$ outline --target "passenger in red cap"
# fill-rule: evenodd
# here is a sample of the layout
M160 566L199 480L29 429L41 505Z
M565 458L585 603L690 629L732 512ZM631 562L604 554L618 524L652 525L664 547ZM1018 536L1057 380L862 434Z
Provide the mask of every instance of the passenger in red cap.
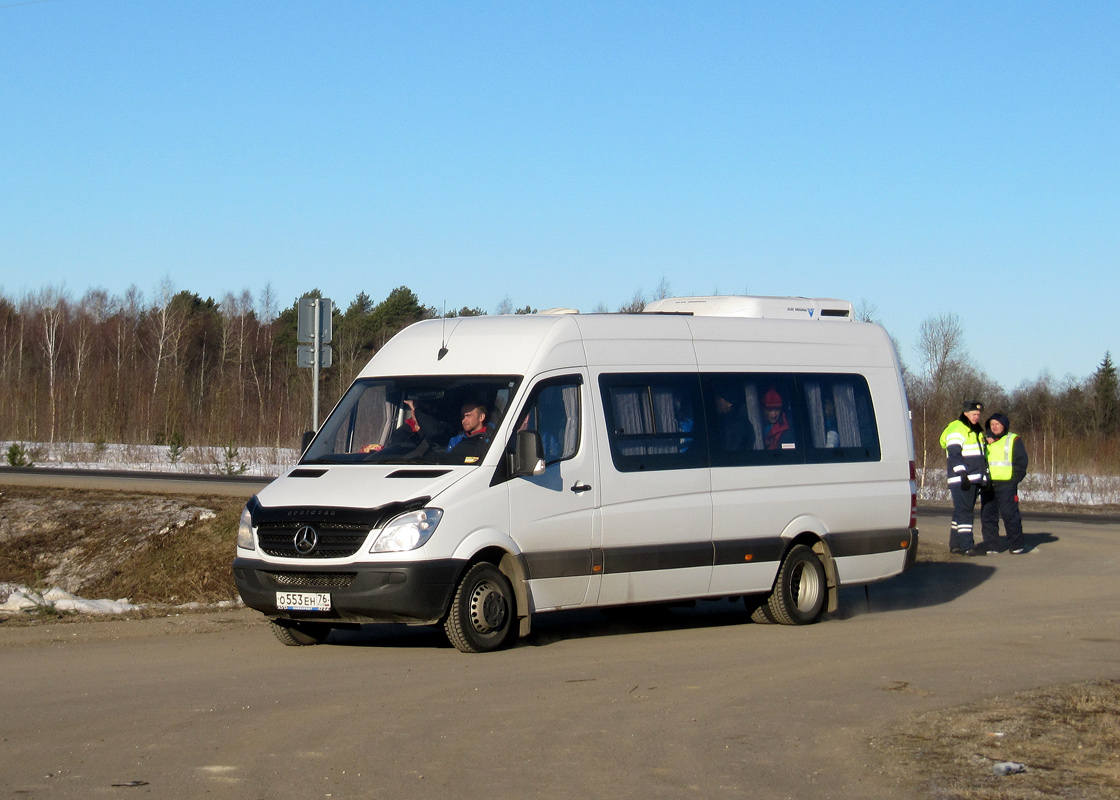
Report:
M763 437L766 449L783 449L783 445L794 446L795 439L783 408L783 399L776 389L772 387L763 395L763 408L765 420L763 427Z

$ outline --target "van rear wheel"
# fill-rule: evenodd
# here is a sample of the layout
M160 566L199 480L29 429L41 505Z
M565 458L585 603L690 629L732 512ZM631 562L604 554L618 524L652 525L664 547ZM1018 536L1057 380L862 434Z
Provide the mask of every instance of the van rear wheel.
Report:
M308 646L322 643L330 633L332 626L322 623L270 620L271 628L277 639L287 646Z
M805 545L795 545L788 553L780 568L775 586L764 607L773 621L788 625L799 625L810 624L817 621L824 607L827 591L824 568L814 551Z
M507 643L513 630L516 607L512 586L504 574L494 565L488 562L480 562L469 569L458 586L444 627L446 634L453 645L462 652L471 653L487 652L499 649Z
M746 595L744 599L745 606L752 622L759 624L772 624L776 621L769 614L768 595Z

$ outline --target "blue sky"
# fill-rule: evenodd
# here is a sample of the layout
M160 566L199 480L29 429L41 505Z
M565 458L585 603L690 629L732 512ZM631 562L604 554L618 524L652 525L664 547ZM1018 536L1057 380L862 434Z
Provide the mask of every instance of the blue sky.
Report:
M951 312L961 316L973 359L1007 389L1044 371L1085 378L1108 350L1120 357L1115 299L1120 292L1120 3L557 2L524 3L61 0L0 0L0 292L13 299L49 286L79 295L96 286L118 295L135 284L151 299L163 278L206 297L272 288L283 305L315 287L344 307L361 290L378 300L403 283L430 306L495 308L507 297L516 305L614 308L666 281L675 295L725 293L825 296L872 303L910 365L921 320Z

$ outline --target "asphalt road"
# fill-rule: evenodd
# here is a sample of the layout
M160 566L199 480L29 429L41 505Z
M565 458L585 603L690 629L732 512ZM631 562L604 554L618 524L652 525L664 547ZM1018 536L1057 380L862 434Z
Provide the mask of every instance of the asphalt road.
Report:
M750 624L738 607L710 603L645 626L610 623L594 612L568 613L539 618L532 638L505 652L464 656L427 630L392 626L334 635L324 646L283 648L254 612L13 628L0 624L0 797L448 798L894 798L911 796L884 774L867 741L912 713L953 706L1008 692L1082 679L1120 677L1120 524L1032 520L1026 527L1033 554L924 564L889 582L845 590L839 615L805 628ZM946 537L947 517L922 516L923 537Z

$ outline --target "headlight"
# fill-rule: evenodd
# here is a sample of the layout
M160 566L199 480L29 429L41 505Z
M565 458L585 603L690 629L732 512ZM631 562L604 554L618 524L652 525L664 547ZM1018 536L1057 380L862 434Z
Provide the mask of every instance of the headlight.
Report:
M395 552L412 550L424 544L435 530L442 516L442 509L426 508L420 510L403 514L395 518L388 523L374 542L370 552Z
M242 512L239 524L237 538L237 547L242 549L251 550L255 549L253 533L252 518L249 509L246 507Z

